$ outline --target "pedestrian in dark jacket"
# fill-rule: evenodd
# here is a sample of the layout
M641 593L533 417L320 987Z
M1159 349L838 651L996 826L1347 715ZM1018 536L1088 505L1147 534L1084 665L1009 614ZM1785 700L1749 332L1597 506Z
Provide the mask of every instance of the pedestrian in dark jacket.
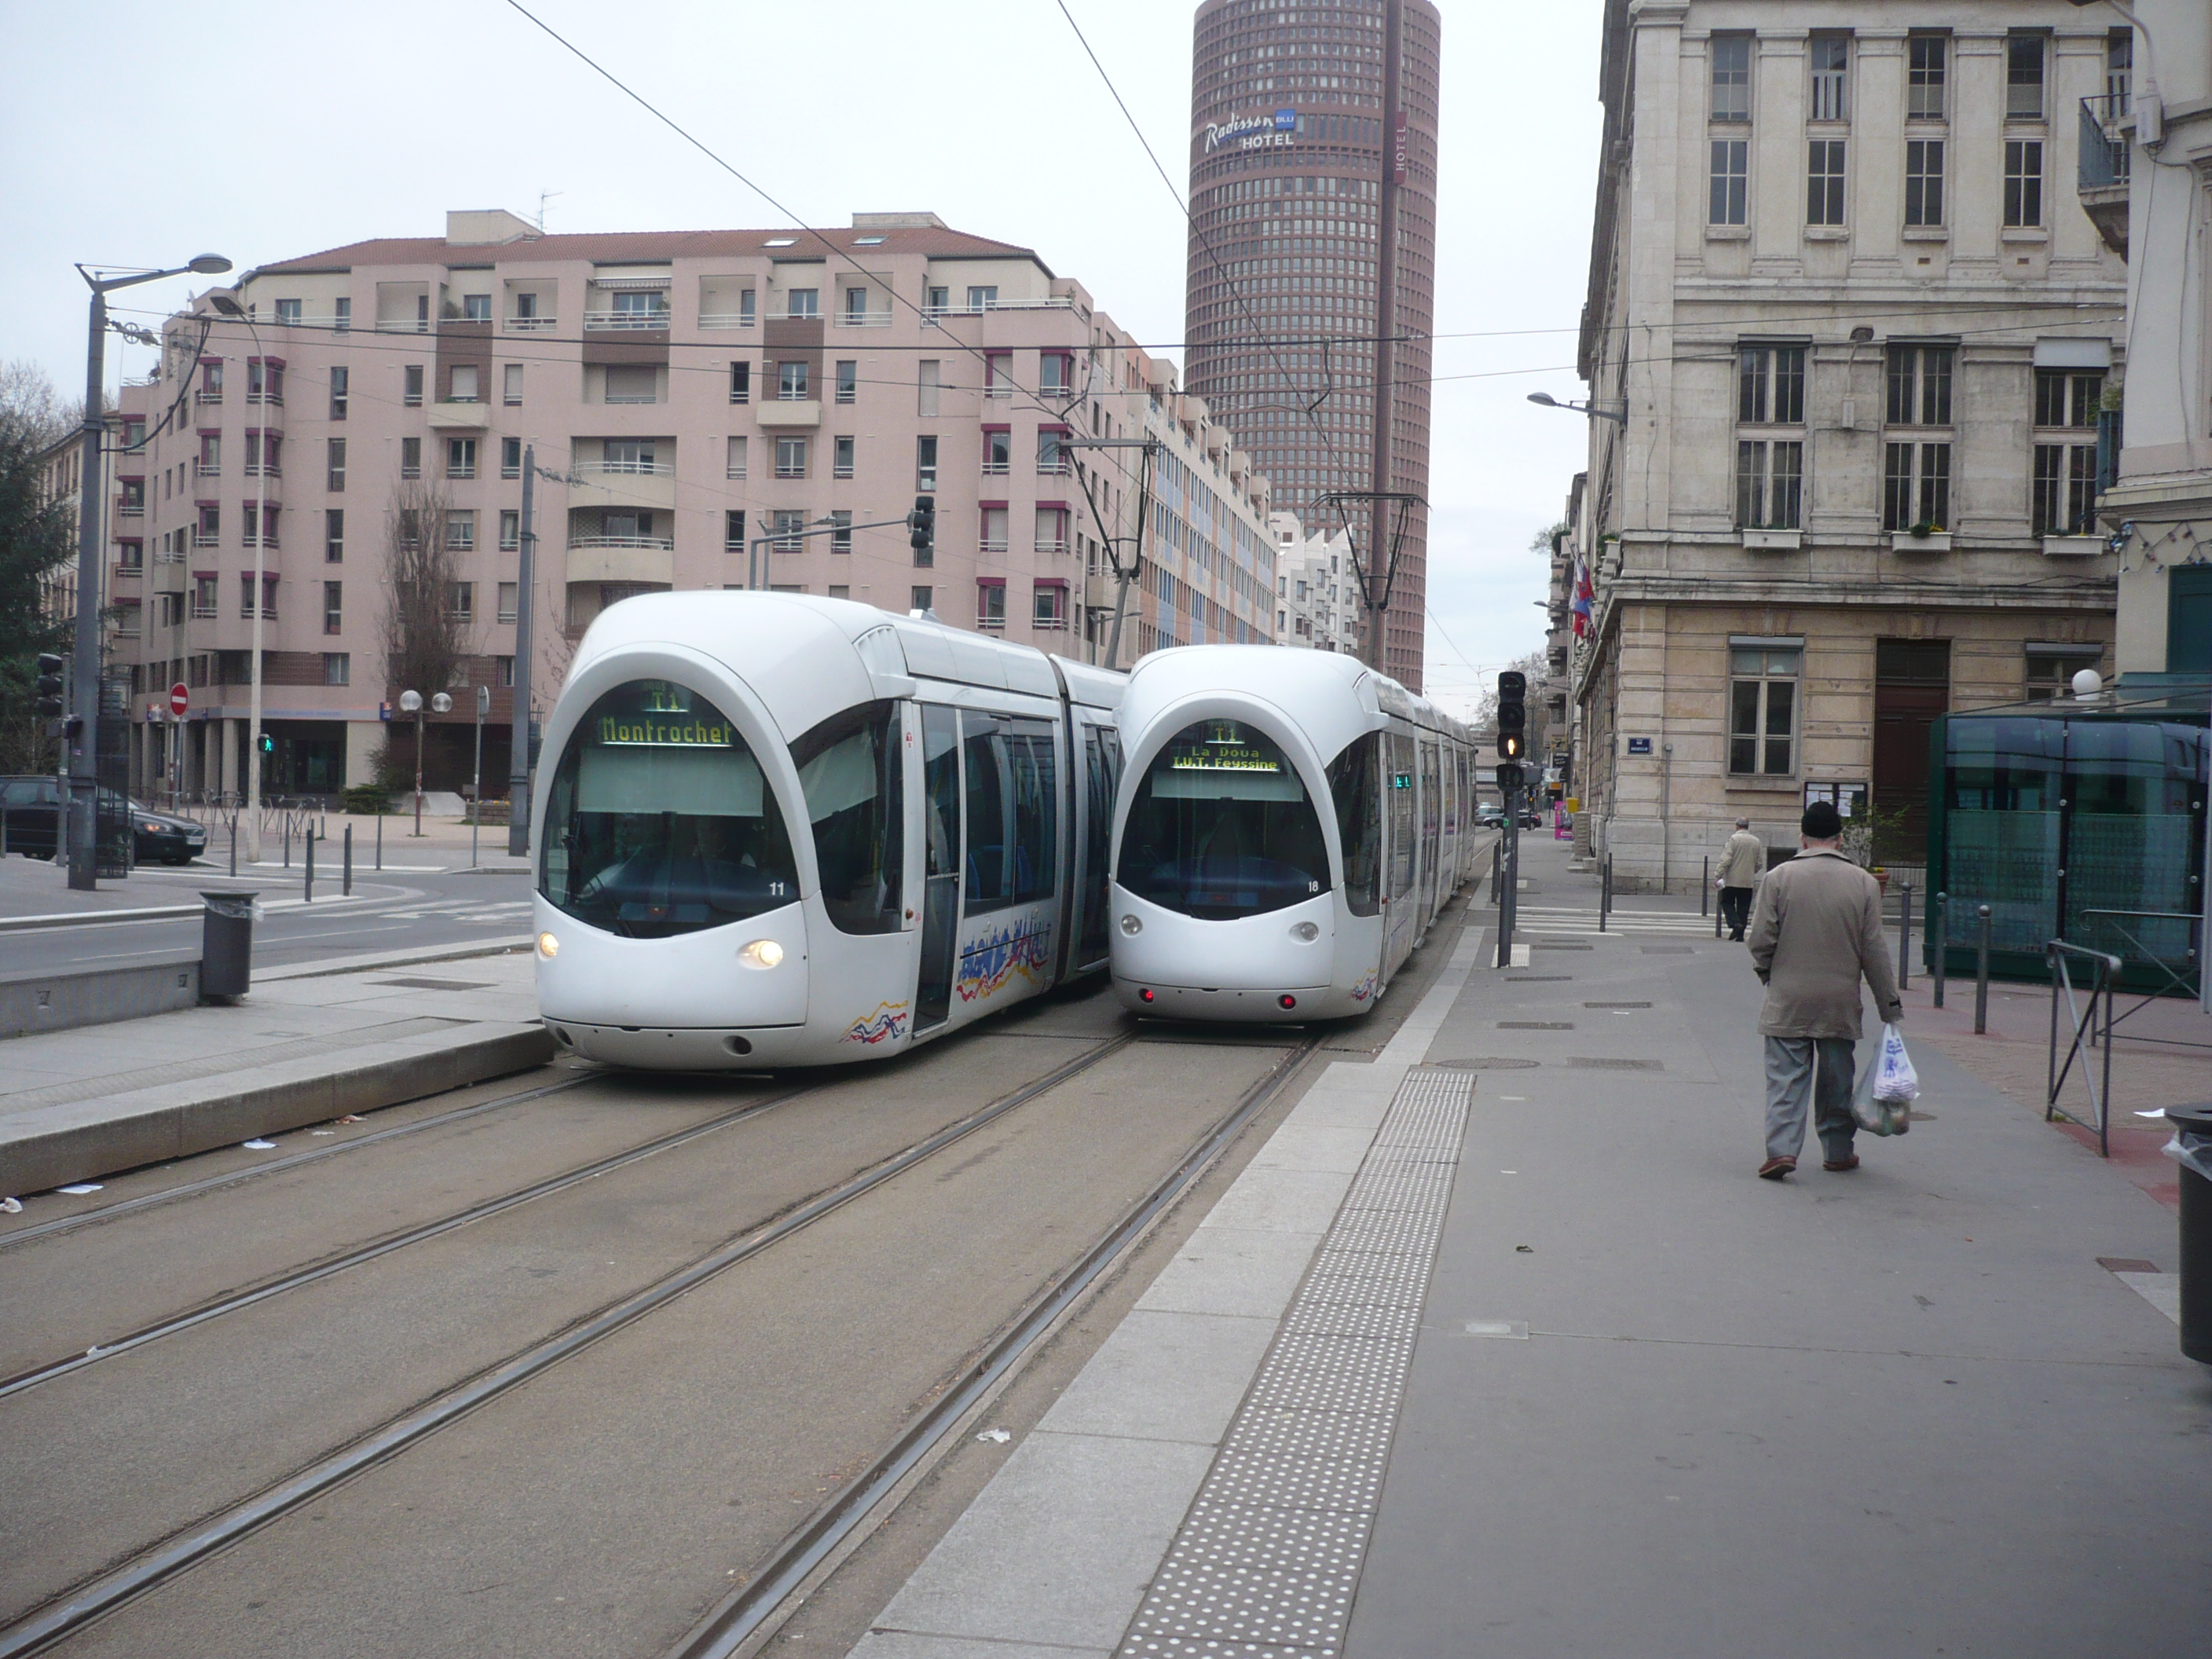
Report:
M1861 1035L1861 981L1869 987L1885 1022L1899 1022L1903 1008L1882 939L1879 886L1872 877L1838 850L1843 823L1835 805L1823 802L1807 807L1801 822L1801 854L1766 873L1759 886L1747 944L1755 970L1766 988L1759 1024L1765 1048L1767 1158L1757 1173L1778 1182L1793 1172L1804 1139L1809 1096L1827 1171L1840 1172L1857 1168L1852 1097L1855 1043Z

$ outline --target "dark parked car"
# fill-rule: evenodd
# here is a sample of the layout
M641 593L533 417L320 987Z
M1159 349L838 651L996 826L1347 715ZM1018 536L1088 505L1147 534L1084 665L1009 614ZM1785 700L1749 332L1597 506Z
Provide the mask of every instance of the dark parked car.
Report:
M1477 828L1502 828L1504 819L1504 812L1503 805L1484 802L1477 806L1475 818Z
M5 852L51 860L55 854L63 796L61 781L53 776L15 776L0 779L0 802L5 808ZM135 862L182 865L204 854L206 844L206 829L198 823L135 803L128 803L132 823ZM112 792L102 792L110 805L117 799Z

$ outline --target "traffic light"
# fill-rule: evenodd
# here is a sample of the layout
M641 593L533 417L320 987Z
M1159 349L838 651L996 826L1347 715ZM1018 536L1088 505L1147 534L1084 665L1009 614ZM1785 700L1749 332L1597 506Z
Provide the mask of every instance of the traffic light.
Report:
M913 510L907 518L910 544L919 565L931 562L933 553L934 516L934 497L927 494L916 496Z
M1517 671L1504 671L1498 676L1497 754L1501 760L1517 763L1526 754L1526 678Z
M260 750L264 756L273 754L275 747L273 736L265 732L261 734L259 743Z
M35 689L35 713L44 719L61 716L64 709L64 659L52 653L40 653L37 658L37 677Z

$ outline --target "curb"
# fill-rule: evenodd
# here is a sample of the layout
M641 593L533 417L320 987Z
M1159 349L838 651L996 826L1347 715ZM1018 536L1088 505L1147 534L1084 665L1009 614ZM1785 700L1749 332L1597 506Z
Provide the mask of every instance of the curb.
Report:
M203 1152L257 1137L321 1124L349 1113L362 1113L539 1066L553 1059L556 1045L543 1025L441 1033L350 1051L335 1070L325 1060L302 1059L82 1103L107 1115L35 1133L0 1146L0 1193L21 1194Z
M495 939L472 941L446 946L368 953L254 971L253 982L270 982L379 970L392 968L517 953L532 949L535 935L527 934Z

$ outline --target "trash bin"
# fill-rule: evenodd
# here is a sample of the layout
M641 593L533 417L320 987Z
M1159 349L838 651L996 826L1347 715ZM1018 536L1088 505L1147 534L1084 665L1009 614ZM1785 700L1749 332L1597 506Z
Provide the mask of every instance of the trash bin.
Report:
M2179 1164L2179 1265L2180 1349L2185 1356L2212 1365L2212 1103L2188 1107L2168 1107L2166 1116L2176 1133L2164 1151Z
M254 896L251 893L204 892L203 952L199 988L202 1000L244 995L250 986Z

